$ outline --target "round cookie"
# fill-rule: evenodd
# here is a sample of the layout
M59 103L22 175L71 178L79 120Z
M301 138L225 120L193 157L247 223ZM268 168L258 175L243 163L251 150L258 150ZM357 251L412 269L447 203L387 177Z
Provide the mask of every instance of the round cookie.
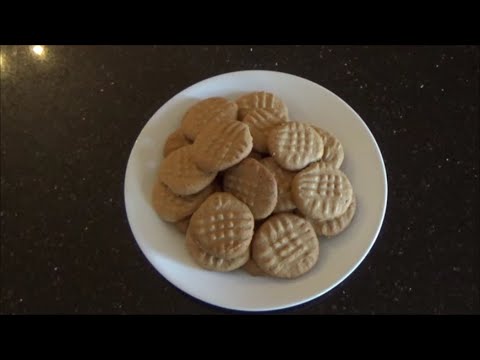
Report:
M293 200L291 192L291 183L296 173L291 171L286 170L280 167L272 157L263 158L260 162L270 171L271 171L275 178L277 186L278 200L273 212L275 213L293 210L296 206Z
M214 256L229 259L239 256L248 250L250 244L253 236L254 224L253 216L248 206L229 193L223 192L217 192L208 197L192 216L190 222L188 231L193 238L205 251Z
M248 206L253 215L254 219L263 219L269 216L273 211L277 203L277 186L274 175L264 166L256 160L248 158L237 165L227 170L224 175L223 182L223 187L224 191L229 192Z
M238 107L236 103L227 99L220 97L211 97L194 104L186 113L182 119L181 128L185 136L189 139L193 141L203 128L208 124L212 122L221 122L227 120L236 120Z
M302 169L311 163L322 159L324 145L321 136L309 125L297 122L288 122L276 127L270 131L268 138L268 148L271 155L281 167L287 170L298 170Z
M300 211L308 218L321 221L333 219L345 213L353 198L353 191L352 186L348 178L341 170L315 163L298 173L294 178L292 182L292 193L294 202Z
M193 145L192 157L196 165L203 170L209 172L218 172L224 170L237 164L249 155L252 149L252 137L246 124L238 121L225 121L218 123L210 123L199 133Z
M176 150L168 155L161 164L159 170L159 179L163 182L175 193L179 195L190 195L201 191L215 179L216 172L206 172L198 168L192 160L192 155L193 145L187 145Z
M248 156L247 157L247 158L251 158L256 160L259 161L263 158L261 154L253 150L252 150Z
M174 193L164 184L158 179L157 179L154 185L152 193L152 205L159 217L165 221L170 222L177 222L188 217L213 193L214 189L212 185L209 185L204 189L198 193L187 196L179 196Z
M190 217L188 217L184 219L176 222L174 224L175 226L181 233L186 234L189 225L190 219Z
M261 153L268 153L267 139L269 132L275 127L286 122L285 118L280 118L274 113L265 109L254 109L249 111L242 121L249 126L249 129L253 139L253 148L257 151Z
M249 261L250 255L248 250L236 257L228 259L217 257L206 252L194 239L191 235L189 231L187 231L186 240L186 246L189 253L196 263L200 266L205 269L214 271L225 272L232 271L239 268L243 266Z
M253 259L251 257L245 264L242 268L243 269L248 273L253 276L266 276L266 273L260 269Z
M246 115L250 111L254 109L264 109L269 111L273 113L278 117L287 120L288 118L288 108L279 97L269 92L261 91L254 92L248 93L238 98L236 102L238 106L238 116L239 120L243 120Z
M184 146L191 144L191 143L184 135L181 129L177 129L177 130L170 134L167 139L164 146L163 151L163 156L166 157L172 152Z
M316 126L311 125L317 132L322 138L324 143L324 150L322 158L319 162L335 167L333 168L339 169L343 163L344 157L344 152L343 147L340 141L332 134Z
M253 259L260 269L269 275L282 278L296 278L311 270L318 260L319 252L319 245L317 237L311 224L306 220L298 216L287 213L275 215L266 220L255 234L252 244L252 255Z
M308 219L312 225L315 231L318 236L328 236L328 237L337 235L346 229L350 224L354 216L356 209L356 199L354 195L350 204L345 213L333 219L323 221Z

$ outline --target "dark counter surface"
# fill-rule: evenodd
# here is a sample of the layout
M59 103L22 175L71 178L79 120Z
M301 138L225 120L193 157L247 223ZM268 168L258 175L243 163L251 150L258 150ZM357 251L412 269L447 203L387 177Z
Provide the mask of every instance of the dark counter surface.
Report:
M142 128L155 111L179 91L201 80L217 74L244 69L270 69L295 74L321 84L341 97L359 113L375 136L385 160L389 185L387 212L381 232L370 254L351 276L327 294L307 304L279 312L296 314L419 313L436 314L479 313L479 102L479 48L471 46L361 46L298 46L143 46L123 47L83 46L65 47L45 46L41 55L26 46L1 46L1 291L0 314L80 313L109 314L200 314L231 313L196 300L176 289L153 268L137 247L126 218L123 194L125 168L131 147Z

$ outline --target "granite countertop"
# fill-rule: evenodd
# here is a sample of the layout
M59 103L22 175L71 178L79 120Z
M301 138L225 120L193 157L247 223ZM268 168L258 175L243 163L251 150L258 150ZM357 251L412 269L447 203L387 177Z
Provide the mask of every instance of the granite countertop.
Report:
M179 91L201 80L217 74L244 69L266 69L282 71L307 78L328 88L349 103L365 121L376 138L385 159L389 185L388 207L382 230L370 254L351 276L327 294L311 302L278 313L311 314L423 314L480 313L479 296L479 72L480 50L472 46L71 46L46 46L40 48L21 46L1 46L1 279L0 314L41 314L45 313L88 314L222 314L231 312L202 303L176 289L153 268L140 251L129 228L124 207L123 189L126 164L132 146L141 129L156 110Z

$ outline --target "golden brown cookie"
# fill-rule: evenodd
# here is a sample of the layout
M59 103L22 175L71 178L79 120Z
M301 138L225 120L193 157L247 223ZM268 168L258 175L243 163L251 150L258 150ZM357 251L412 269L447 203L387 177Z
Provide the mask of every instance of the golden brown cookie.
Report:
M268 153L267 139L269 132L275 127L286 122L286 118L280 118L274 113L265 109L253 109L248 112L242 121L247 124L250 130L253 140L253 148L257 151L261 153Z
M249 260L250 255L248 249L236 257L228 259L217 257L206 252L194 239L191 235L189 230L187 231L186 240L186 246L189 253L196 263L200 266L205 269L214 271L225 272L232 271L241 267Z
M219 123L210 123L199 133L193 145L193 161L203 170L209 172L216 172L224 170L237 164L249 155L252 149L252 139L247 125L238 121L223 121Z
M224 175L223 184L224 191L229 192L247 205L250 209L255 219L263 219L270 215L273 211L277 202L277 186L274 175L264 166L256 160L248 158L237 165L227 170Z
M265 276L267 275L263 270L262 271L251 257L245 264L242 268L251 275L254 276Z
M216 257L230 259L241 255L247 250L253 237L254 221L252 213L246 205L229 193L223 192L218 192L213 194L206 200L203 203L191 217L189 228L189 232L195 241L206 251Z
M276 127L270 131L268 138L268 148L271 155L281 167L287 170L299 170L305 167L311 163L322 159L324 145L321 137L313 128L306 124L295 122L289 122Z
M197 167L192 160L192 155L193 145L187 145L176 150L168 155L161 164L159 170L159 178L164 183L175 193L179 195L189 195L194 194L202 190L215 180L216 172L206 172Z
M277 186L278 200L273 212L276 213L292 210L296 208L296 206L293 200L291 192L291 183L296 173L291 171L286 170L280 167L272 157L263 158L260 162L270 171L271 171L275 178Z
M262 154L261 154L257 152L252 150L248 156L247 157L247 158L251 158L256 160L259 161L263 158Z
M264 109L269 111L273 113L278 117L287 120L288 118L288 108L279 97L269 92L261 91L254 92L248 93L240 97L236 102L238 106L238 119L242 121L248 112L254 109Z
M340 141L332 134L316 126L311 125L323 139L324 147L324 151L320 162L334 167L334 168L339 169L343 163L344 157L344 152L343 147Z
M318 260L319 252L319 245L317 237L311 224L304 219L296 215L283 213L275 215L266 220L255 234L252 244L252 255L253 259L260 269L266 273L272 276L284 278L295 278L300 276L311 270Z
M181 233L186 234L189 225L190 219L190 217L188 217L184 219L176 222L174 224L175 226Z
M191 144L191 142L184 136L182 131L181 129L177 129L177 130L170 134L167 139L164 146L163 151L163 156L166 157L172 152L184 146Z
M350 224L354 216L356 209L356 200L354 195L351 202L345 213L333 219L323 221L308 219L311 223L315 231L318 236L328 236L328 237L337 235L346 229Z
M201 130L208 124L212 122L220 122L226 120L236 120L238 107L236 103L227 99L220 97L212 97L198 102L191 107L186 113L181 124L181 128L185 136L189 139L193 141Z
M322 166L321 164L315 163L298 173L294 178L292 182L292 193L294 202L300 211L308 218L321 221L333 219L345 213L353 198L353 191L351 183L345 174L340 170L329 167Z
M188 217L207 199L209 195L213 193L213 186L209 185L199 193L187 196L182 196L174 194L169 188L158 179L157 178L152 193L152 203L153 207L161 219L168 222L177 222Z

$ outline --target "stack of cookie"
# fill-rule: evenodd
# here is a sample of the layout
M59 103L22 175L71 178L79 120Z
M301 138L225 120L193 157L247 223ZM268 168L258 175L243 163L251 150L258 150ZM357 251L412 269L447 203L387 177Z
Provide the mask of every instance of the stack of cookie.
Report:
M186 235L186 248L197 264L206 269L216 271L231 271L242 267L253 276L266 275L283 278L296 278L310 271L318 261L320 236L335 236L349 225L355 213L356 205L351 183L340 169L344 156L343 148L339 140L321 128L289 119L288 108L278 96L267 92L252 92L234 101L219 97L205 99L193 105L183 117L180 128L169 136L164 147L164 160L160 166L153 191L153 206L160 218L173 223Z

